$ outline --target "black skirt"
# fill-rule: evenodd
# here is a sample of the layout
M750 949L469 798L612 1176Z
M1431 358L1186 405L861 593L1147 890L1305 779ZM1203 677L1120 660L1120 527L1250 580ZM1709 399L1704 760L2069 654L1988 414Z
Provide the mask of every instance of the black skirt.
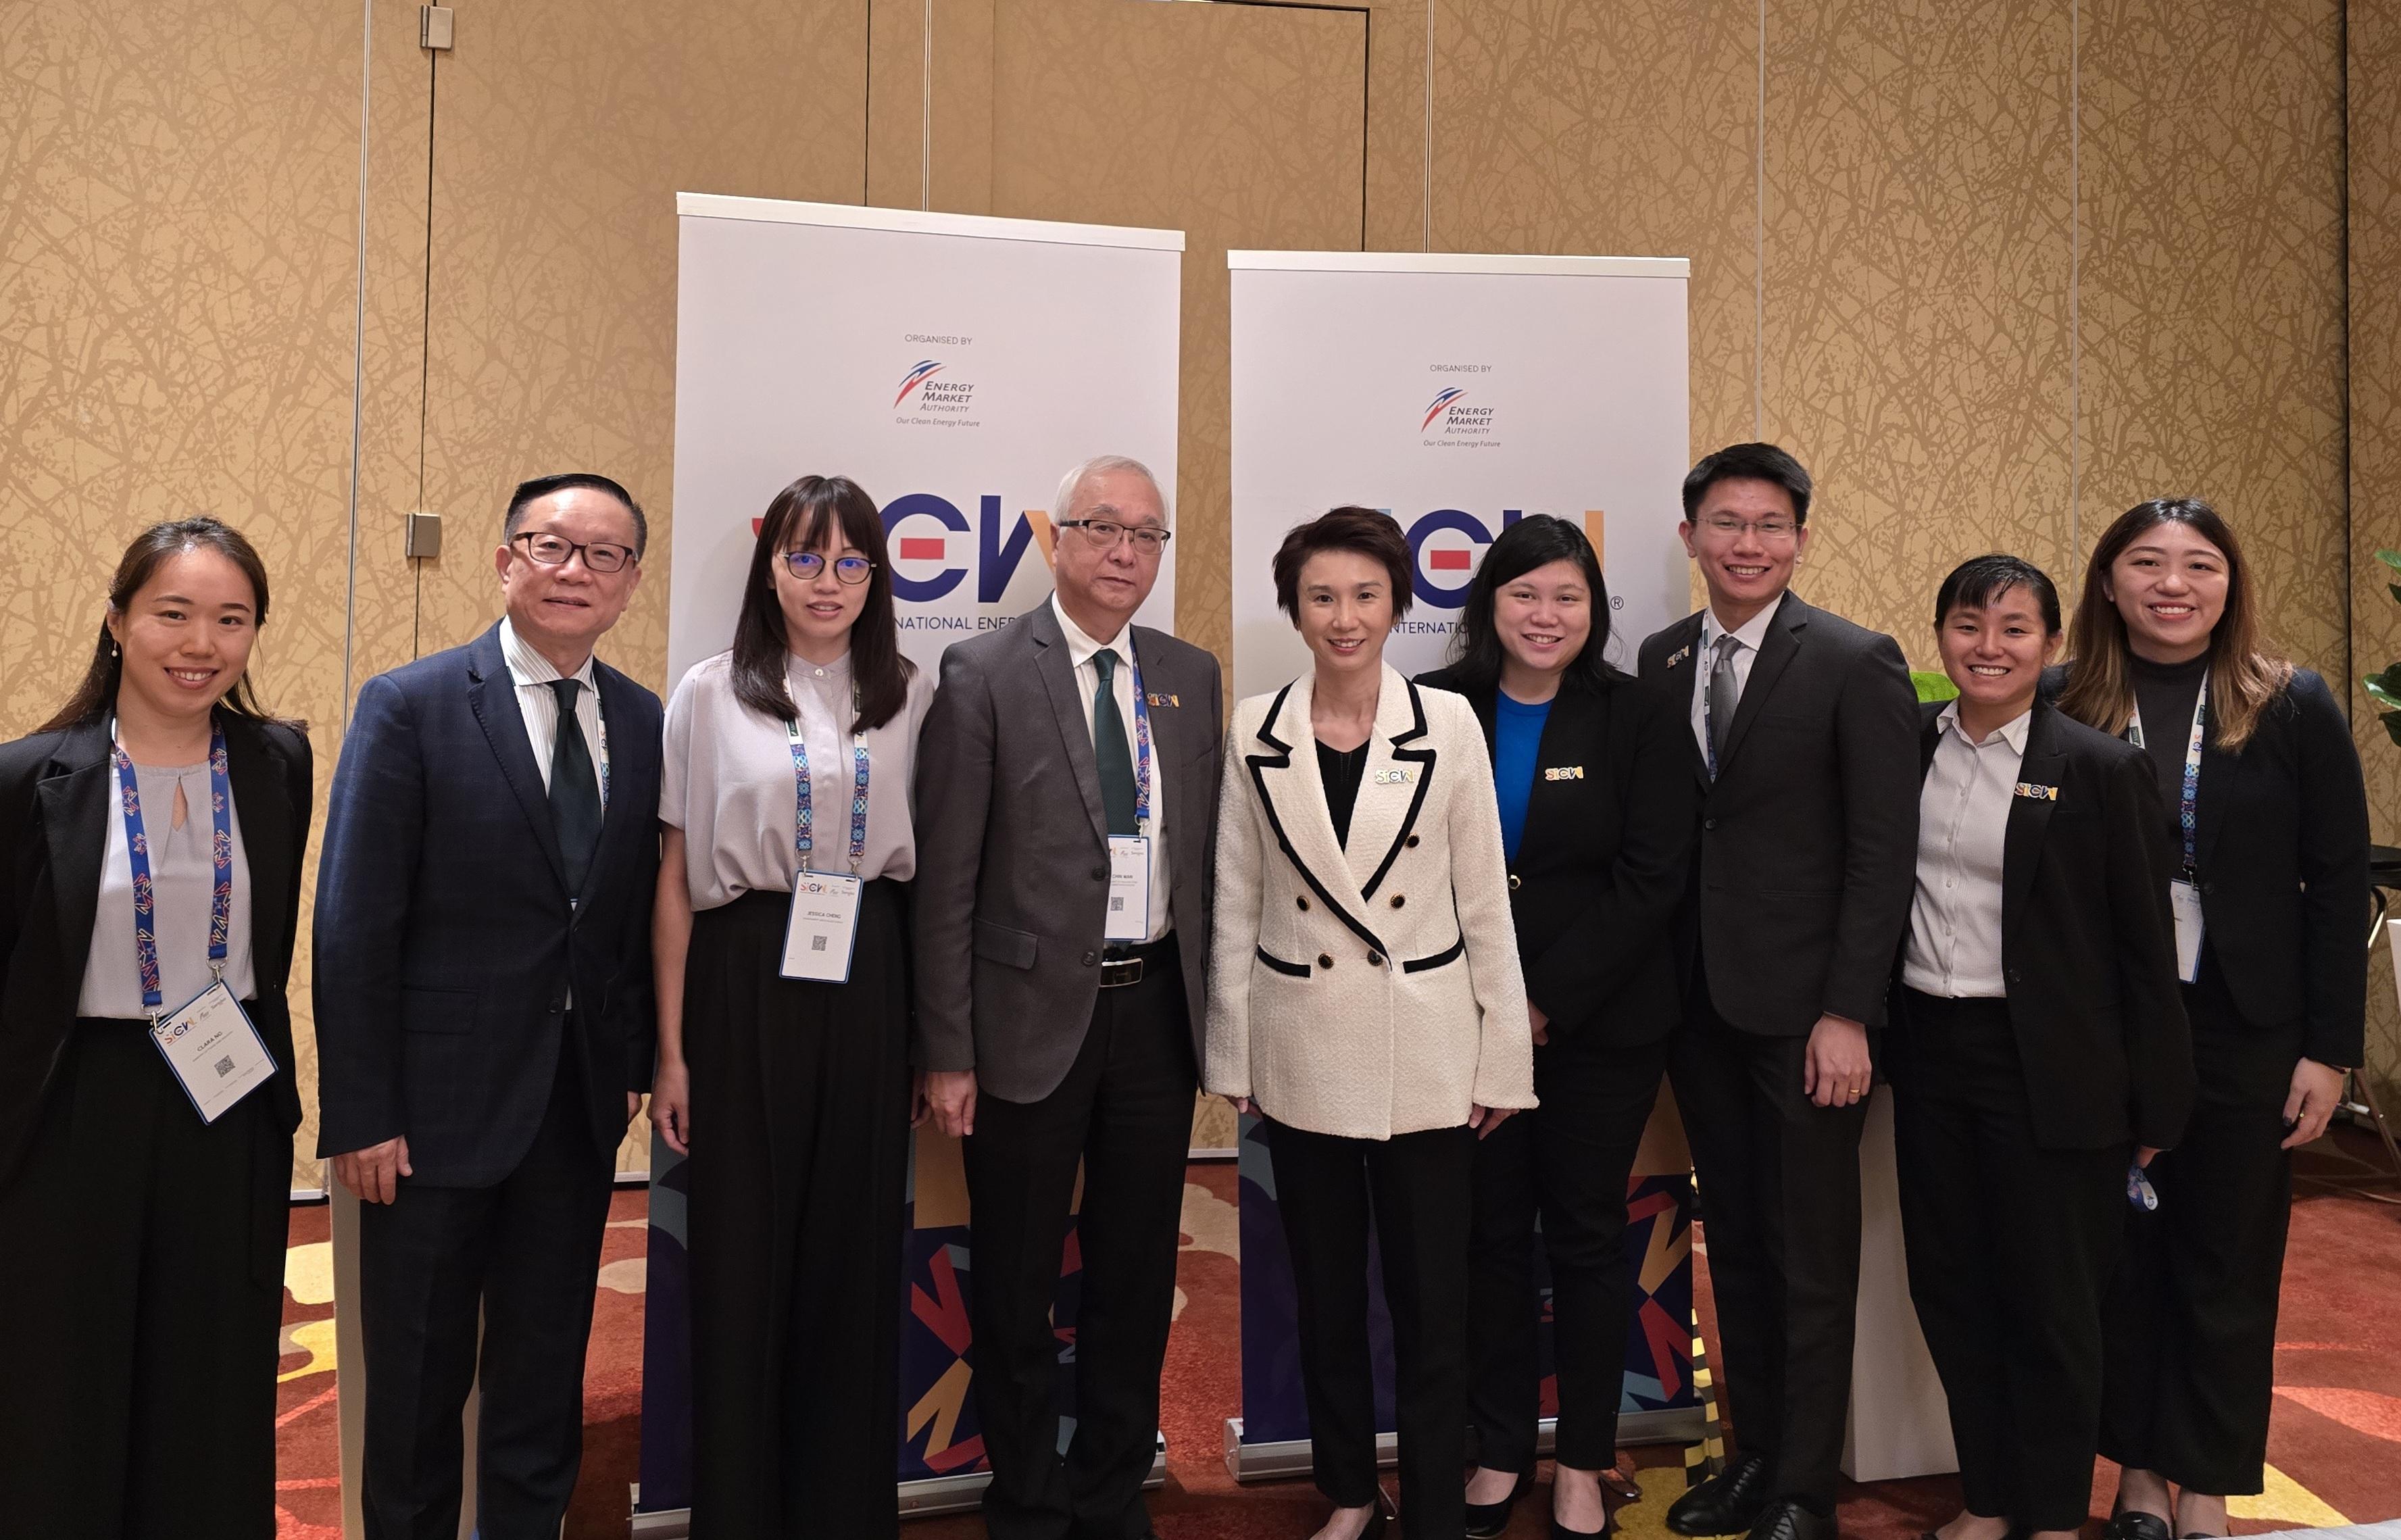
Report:
M910 1086L905 887L881 879L866 885L849 980L836 984L779 977L789 895L757 891L695 915L684 979L684 1045L691 1079L688 1239L691 1270L694 1421L693 1533L698 1540L897 1534L899 1320Z

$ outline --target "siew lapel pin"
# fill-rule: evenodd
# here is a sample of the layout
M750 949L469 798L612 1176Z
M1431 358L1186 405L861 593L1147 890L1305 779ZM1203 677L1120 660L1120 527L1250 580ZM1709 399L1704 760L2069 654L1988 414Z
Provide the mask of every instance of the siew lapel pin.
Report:
M2060 796L2060 789L2056 786L2033 783L2021 781L2013 786L2013 796L2039 801L2057 802Z

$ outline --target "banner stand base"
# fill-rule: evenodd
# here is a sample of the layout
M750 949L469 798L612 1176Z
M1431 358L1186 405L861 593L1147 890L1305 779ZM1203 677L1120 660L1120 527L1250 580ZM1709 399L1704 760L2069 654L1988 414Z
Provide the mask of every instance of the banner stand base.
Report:
M1311 1445L1308 1439L1243 1443L1243 1418L1232 1417L1225 1420L1225 1464L1229 1475L1239 1483L1303 1477L1312 1473ZM1703 1408L1697 1407L1621 1412L1618 1422L1618 1443L1622 1446L1695 1442L1704 1437L1708 1426ZM1389 1467L1397 1464L1398 1438L1394 1433L1379 1433L1377 1443L1379 1466ZM1553 1451L1557 1418L1543 1418L1538 1424L1536 1457L1546 1457Z
M982 1471L897 1483L898 1507L901 1518L929 1517L971 1511L980 1506L983 1490L990 1482L990 1472ZM630 1540L683 1540L689 1535L691 1509L681 1508L645 1512L640 1509L640 1487L638 1481L629 1485L631 1509L629 1530ZM1143 1484L1146 1491L1162 1487L1166 1478L1166 1442L1162 1435L1158 1438L1153 1464Z

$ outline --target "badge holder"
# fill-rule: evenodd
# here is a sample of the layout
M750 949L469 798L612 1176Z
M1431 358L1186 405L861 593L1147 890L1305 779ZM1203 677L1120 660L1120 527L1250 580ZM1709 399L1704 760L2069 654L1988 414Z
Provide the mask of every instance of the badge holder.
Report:
M280 1066L221 975L185 1005L155 1019L149 1034L205 1124L212 1124L251 1092L272 1078Z
M1104 941L1139 942L1146 941L1150 931L1151 872L1148 837L1115 835L1108 838L1109 879Z
M796 873L779 976L791 980L836 983L847 982L854 956L863 882L858 876L803 871Z

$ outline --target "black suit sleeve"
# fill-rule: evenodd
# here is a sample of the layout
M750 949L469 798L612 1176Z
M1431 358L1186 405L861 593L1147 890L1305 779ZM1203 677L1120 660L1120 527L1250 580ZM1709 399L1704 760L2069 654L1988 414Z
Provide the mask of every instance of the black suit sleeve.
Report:
M656 889L656 844L660 836L652 825L653 859L633 901L628 904L619 955L626 959L624 972L611 997L625 1046L625 1090L636 1094L651 1090L655 1065L656 1042L654 983L650 940Z
M2119 1006L2129 1073L2132 1126L2137 1145L2171 1148L2181 1139L2197 1089L2189 1031L2176 969L2173 915L2168 897L2169 875L2175 866L2154 771L2147 758L2136 752L2111 756L2100 777L2108 847L2103 865L2108 885L2108 910L2115 931Z
M2299 772L2300 874L2303 884L2303 973L2306 1002L2301 1053L2322 1064L2348 1069L2363 1061L2367 973L2361 962L2362 940L2369 909L2367 871L2370 832L2363 773L2350 729L2331 693L2315 673L2299 672L2288 689Z
M1613 690L1611 709L1628 715L1636 745L1626 763L1622 841L1612 860L1607 887L1527 970L1528 997L1554 1022L1554 1032L1589 1020L1663 944L1687 887L1699 798L1698 787L1691 772L1682 717L1670 713L1660 692L1628 681Z
M20 941L23 922L21 909L35 877L39 834L34 815L34 790L36 783L36 769L44 757L34 754L27 739L0 748L0 998L7 997L10 967Z
M1853 662L1835 707L1835 731L1845 832L1841 908L1820 1011L1873 1025L1880 1023L1896 948L1906 926L1914 887L1920 779L1920 714L1905 663L1895 641L1878 634Z
M288 967L294 956L308 842L314 809L313 748L303 727L280 726L274 730L286 754L287 793L294 815L289 847L293 859L286 878L285 932L279 940L287 970L286 978L278 981L279 989L288 983Z

